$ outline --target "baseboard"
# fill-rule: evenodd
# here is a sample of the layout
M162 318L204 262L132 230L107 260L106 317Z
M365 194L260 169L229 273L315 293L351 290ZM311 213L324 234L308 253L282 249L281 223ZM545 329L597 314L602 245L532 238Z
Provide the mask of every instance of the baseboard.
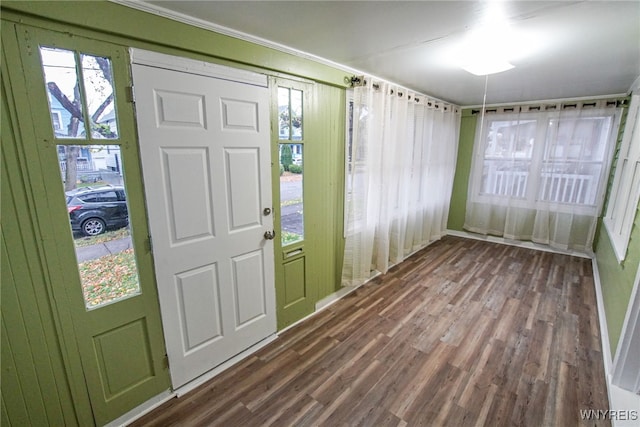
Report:
M609 378L611 374L612 366L612 360L613 360L610 347L610 341L604 306L604 302L602 290L602 285L601 281L597 261L594 257L592 260L592 266L594 278L594 283L598 315L600 327L600 332L601 338L603 359L604 363L605 373L608 379L608 386L610 382Z
M274 341L278 338L278 334L273 334L245 350L197 378L182 386L175 390L176 397L180 397L193 390L231 367Z
M180 397L198 387L262 348L278 338L277 334L273 334L259 342L204 374L181 387L173 391L169 390L158 395L106 425L105 427L115 427L124 426L129 424L155 409L172 398Z
M614 385L612 381L613 358L611 352L610 343L602 290L602 284L595 256L592 260L592 265L594 277L594 283L600 328L602 351L607 390L609 401L609 408L592 408L612 411L609 418L613 427L637 427L640 414L640 396Z
M124 414L116 419L105 425L105 427L118 427L125 426L137 419L145 415L163 404L169 400L175 397L175 393L169 390L168 390L154 397L128 412Z
M319 311L333 304L338 301L342 298L351 293L363 285L364 284L353 286L346 286L331 294L317 302L315 306L315 310Z
M593 252L586 253L584 252L572 250L563 250L551 247L547 245L535 243L534 242L513 240L495 236L485 235L463 231L453 230L447 229L447 235L449 235L466 238L519 247L541 251L567 255L590 259L593 259L594 255Z

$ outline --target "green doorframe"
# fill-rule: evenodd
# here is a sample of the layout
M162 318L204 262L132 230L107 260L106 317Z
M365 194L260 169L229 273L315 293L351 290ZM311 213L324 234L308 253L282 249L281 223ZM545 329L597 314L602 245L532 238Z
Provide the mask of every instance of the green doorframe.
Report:
M165 349L151 253L148 243L148 230L132 104L126 102L126 89L131 80L127 50L122 47L74 36L16 25L15 32L19 62L13 61L9 73L24 75L24 102L16 103L17 116L24 118L24 128L32 126L33 138L24 141L24 146L29 147L31 154L24 166L25 173L44 183L36 198L37 204L32 214L41 227L42 262L47 266L50 277L48 286L55 304L53 310L66 320L65 326L58 328L61 346L65 353L79 355L79 367L77 359L68 369L79 374L73 380L78 394L88 394L93 419L96 424L104 424L169 389L168 369L165 363ZM82 145L107 143L119 146L123 160L128 196L129 215L141 293L137 295L91 310L85 309L66 207L58 160L57 145L71 143ZM39 50L40 45L110 57L115 83L115 101L119 119L120 137L116 140L94 140L92 136L77 140L58 139L53 133ZM73 406L87 407L84 395L82 404Z
M344 244L344 182L345 150L346 90L321 84L283 78L271 78L272 98L272 174L273 178L274 222L276 226L275 262L278 329L282 329L314 312L318 302L340 289ZM304 194L304 221L305 237L303 241L283 247L280 240L280 170L279 145L287 141L279 140L277 86L305 91L303 152ZM294 289L294 297L300 297L299 304L290 304L287 293L292 282Z

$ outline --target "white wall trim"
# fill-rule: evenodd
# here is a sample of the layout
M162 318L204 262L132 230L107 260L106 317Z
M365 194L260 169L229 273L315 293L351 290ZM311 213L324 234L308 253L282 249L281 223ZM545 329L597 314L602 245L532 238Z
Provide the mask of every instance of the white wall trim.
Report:
M634 92L640 90L640 75L639 75L631 86L629 90L629 93Z
M640 339L640 266L636 271L636 276L622 328L621 334L613 360L612 382L633 392L640 392L640 363L639 354L634 354L634 349L637 353Z
M150 399L142 404L105 425L105 427L118 427L125 426L137 419L145 415L175 397L175 393L169 390L168 390Z
M605 367L605 374L607 378L607 384L609 387L610 379L610 375L612 367L612 356L610 348L610 340L608 332L608 328L605 309L604 308L604 303L601 280L596 258L592 258L592 266L594 277L594 282L596 297L597 307L600 329L603 359Z
M447 235L449 235L466 238L519 247L529 249L567 255L590 259L593 259L594 255L593 252L584 253L586 252L570 250L561 250L549 246L528 241L522 241L506 239L505 238L462 231L447 229Z
M279 335L273 334L209 371L197 378L175 390L168 390L156 396L106 425L105 427L114 427L125 426L145 415L173 398L177 398L182 396L210 380L277 339Z
M195 27L203 29L245 41L299 57L311 60L350 73L356 74L360 73L359 71L319 56L315 55L275 42L246 33L227 27L167 9L157 5L134 0L110 0L108 1L152 14Z
M251 355L274 341L278 339L278 334L273 334L231 358L202 375L175 390L174 392L176 397L180 397L191 391L215 377Z
M315 310L318 311L322 310L326 308L348 295L364 285L367 282L354 286L346 286L318 301L315 305Z
M640 396L614 385L612 381L612 370L613 366L608 329L602 291L602 283L600 277L597 261L594 256L592 260L597 305L601 339L601 344L609 403L609 408L592 408L594 409L611 410L626 415L628 419L611 419L612 426L617 427L637 427L638 418L640 415Z
M231 37L268 48L331 67L338 70L341 70L350 75L365 75L369 76L373 79L386 82L397 86L420 95L428 97L438 102L446 103L456 107L457 104L402 86L398 84L337 62L275 42L217 24L170 10L157 5L143 2L136 0L109 0L107 1L159 16L188 25ZM345 86L350 85L346 81ZM346 79L351 76L345 76Z
M266 75L235 68L187 58L164 54L156 52L135 48L130 48L130 56L132 64L143 65L158 68L210 77L264 87L268 87L268 79Z

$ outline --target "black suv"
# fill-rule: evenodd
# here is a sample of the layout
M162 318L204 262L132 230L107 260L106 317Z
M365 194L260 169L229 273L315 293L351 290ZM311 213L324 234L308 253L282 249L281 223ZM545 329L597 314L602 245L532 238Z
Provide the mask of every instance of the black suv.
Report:
M128 225L128 215L125 192L123 187L110 185L95 188L89 187L81 188L66 192L66 201L72 230L81 232L87 236L94 236L105 232L107 228L120 228Z

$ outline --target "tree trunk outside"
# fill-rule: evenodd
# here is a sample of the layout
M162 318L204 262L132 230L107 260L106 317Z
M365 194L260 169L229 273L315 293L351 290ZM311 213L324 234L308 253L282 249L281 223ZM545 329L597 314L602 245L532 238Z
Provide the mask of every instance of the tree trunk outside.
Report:
M66 162L65 181L64 187L65 191L69 191L75 189L77 185L77 160L79 153L79 146L70 146L66 146L66 154L65 158Z

